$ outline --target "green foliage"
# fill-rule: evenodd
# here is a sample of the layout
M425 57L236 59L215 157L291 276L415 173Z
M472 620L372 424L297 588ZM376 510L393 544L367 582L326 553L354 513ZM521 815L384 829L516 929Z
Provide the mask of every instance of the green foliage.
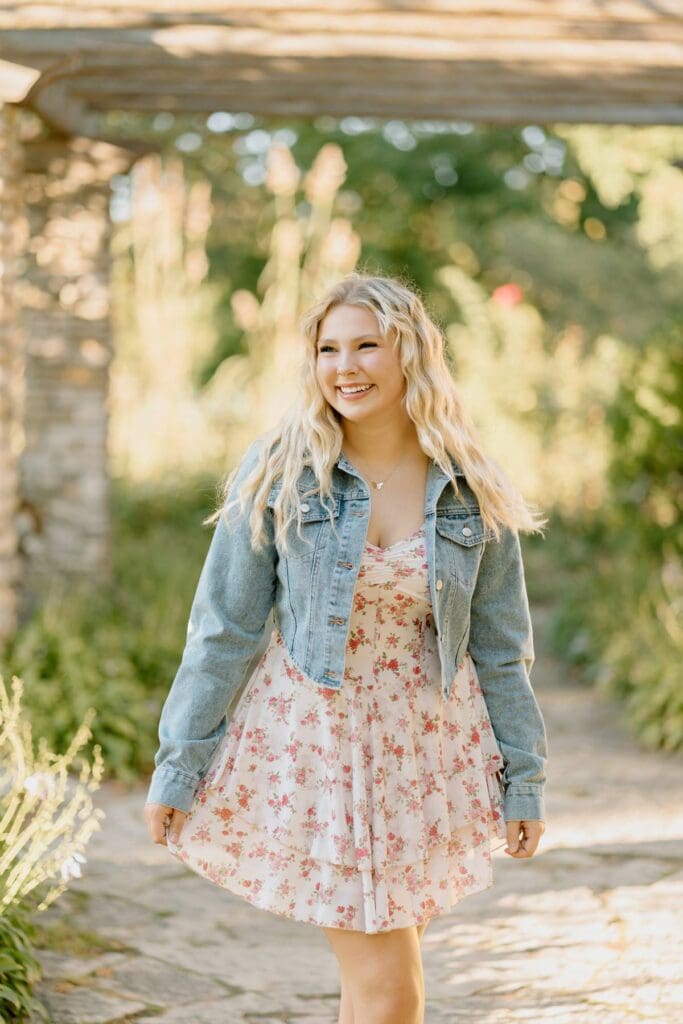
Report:
M608 415L614 447L609 474L610 503L594 520L583 525L574 544L572 558L584 565L556 623L554 638L557 649L582 665L586 676L606 692L622 698L630 722L644 745L672 750L683 750L683 689L680 676L683 659L683 374L681 325L675 323L652 338L640 353L634 354Z
M614 334L634 344L658 327L668 307L680 306L680 272L661 260L652 261L651 253L679 222L673 213L683 177L672 161L680 148L680 129L666 126L650 129L625 126L492 126L462 122L365 118L270 118L239 114L228 131L213 133L202 115L176 117L159 129L153 116L111 113L110 130L151 138L166 153L177 155L176 141L186 130L201 136L201 146L184 156L188 175L211 182L213 217L207 240L211 281L220 293L215 321L220 340L199 376L207 382L225 357L243 350L244 339L231 309L231 293L244 287L256 294L276 215L264 173L268 140L287 142L298 166L309 167L322 146L330 142L340 145L349 171L334 204L333 216L348 218L362 241L361 269L406 276L423 291L434 314L445 323L455 312L447 294L435 285L433 268L456 261L488 291L507 281L516 281L553 331L561 331L570 323L579 323L590 341L600 333ZM586 233L587 219L602 225L606 233L597 242ZM667 206L663 224L652 224L664 196ZM307 203L301 202L296 211L304 218ZM644 219L650 225L645 233L638 227Z
M32 941L36 930L31 920L32 907L25 904L8 907L0 917L0 1021L12 1024L28 1021L49 1021L49 1016L45 1007L32 993L33 988L42 976L42 969L32 950Z
M97 710L91 726L93 742L101 745L107 775L130 783L153 767L159 712L181 657L191 600L212 530L200 522L214 508L214 481L188 480L182 493L172 484L152 490L131 490L121 483L116 484L114 501L113 576L111 584L54 585L37 613L15 634L0 659L0 670L8 679L13 673L25 680L24 706L35 736L43 737L56 752L66 748L89 706Z

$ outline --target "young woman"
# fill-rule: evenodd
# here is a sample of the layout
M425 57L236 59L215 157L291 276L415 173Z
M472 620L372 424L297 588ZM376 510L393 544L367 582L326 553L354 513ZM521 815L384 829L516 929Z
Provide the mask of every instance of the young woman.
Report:
M353 273L332 288L301 320L305 346L300 395L276 429L254 441L226 481L220 507L207 522L217 522L191 609L183 658L161 713L157 756L144 811L151 837L197 873L265 910L322 927L339 961L342 989L339 1024L420 1024L424 1015L424 990L419 941L429 920L492 884L492 851L503 845L511 858L531 858L544 830L546 729L528 677L535 657L518 530L539 531L544 524L494 460L484 454L446 362L443 336L416 294L396 279ZM259 658L259 647L271 611L276 625Z

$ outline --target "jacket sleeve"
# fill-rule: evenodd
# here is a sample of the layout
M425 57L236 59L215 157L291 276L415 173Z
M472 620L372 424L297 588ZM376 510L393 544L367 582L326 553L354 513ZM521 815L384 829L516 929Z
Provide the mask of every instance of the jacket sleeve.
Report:
M472 599L470 625L469 650L474 662L495 735L505 762L503 775L505 820L546 820L543 792L546 779L547 740L544 722L529 677L535 659L532 628L519 537L515 531L502 525L500 539L486 542Z
M243 516L237 507L230 511L228 524L224 508L216 525L199 579L190 612L185 646L180 664L162 709L158 728L159 744L147 798L147 803L158 803L189 811L194 794L227 727L227 715L233 699L240 688L260 641L274 601L276 578L275 551L271 514L266 508L264 525L269 539L261 552L253 552L250 542L248 519L250 508L248 503ZM257 456L258 438L244 455L229 494L229 501L253 467Z

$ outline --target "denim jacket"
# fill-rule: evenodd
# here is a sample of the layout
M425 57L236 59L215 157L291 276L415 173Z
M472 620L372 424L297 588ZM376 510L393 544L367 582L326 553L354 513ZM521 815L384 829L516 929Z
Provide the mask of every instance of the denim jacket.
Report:
M191 607L183 656L159 717L159 742L147 800L189 811L194 794L227 727L230 710L244 688L271 612L291 659L314 683L336 691L343 686L346 641L356 579L367 536L371 499L366 483L342 453L332 470L332 498L322 504L313 470L304 465L297 483L302 509L301 538L293 521L288 530L289 554L278 552L274 539L273 505L282 481L275 481L269 494L265 516L268 541L261 552L253 551L249 540L248 507L243 517L238 507L222 514L215 527ZM468 651L474 662L495 735L505 763L501 781L505 820L545 819L543 793L547 747L544 722L528 678L535 658L519 535L503 526L500 541L483 523L476 498L455 460L451 460L465 504L456 503L447 475L430 458L425 499L424 533L432 609L440 659L442 696L448 698L455 673ZM230 499L255 464L263 438L257 438L244 453L230 492ZM327 512L333 509L334 531Z

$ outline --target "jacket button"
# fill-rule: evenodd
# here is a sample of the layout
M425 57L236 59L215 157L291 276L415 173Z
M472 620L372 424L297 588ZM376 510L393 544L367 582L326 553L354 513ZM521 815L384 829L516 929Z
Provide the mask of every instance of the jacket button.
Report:
M470 536L472 534L472 530L468 526L464 526L462 529L462 534L466 536Z
M437 579L435 584L437 590L441 590L443 586L443 580L441 579Z
M304 503L300 506L302 511L307 512L311 509L310 508L309 504L305 503Z

